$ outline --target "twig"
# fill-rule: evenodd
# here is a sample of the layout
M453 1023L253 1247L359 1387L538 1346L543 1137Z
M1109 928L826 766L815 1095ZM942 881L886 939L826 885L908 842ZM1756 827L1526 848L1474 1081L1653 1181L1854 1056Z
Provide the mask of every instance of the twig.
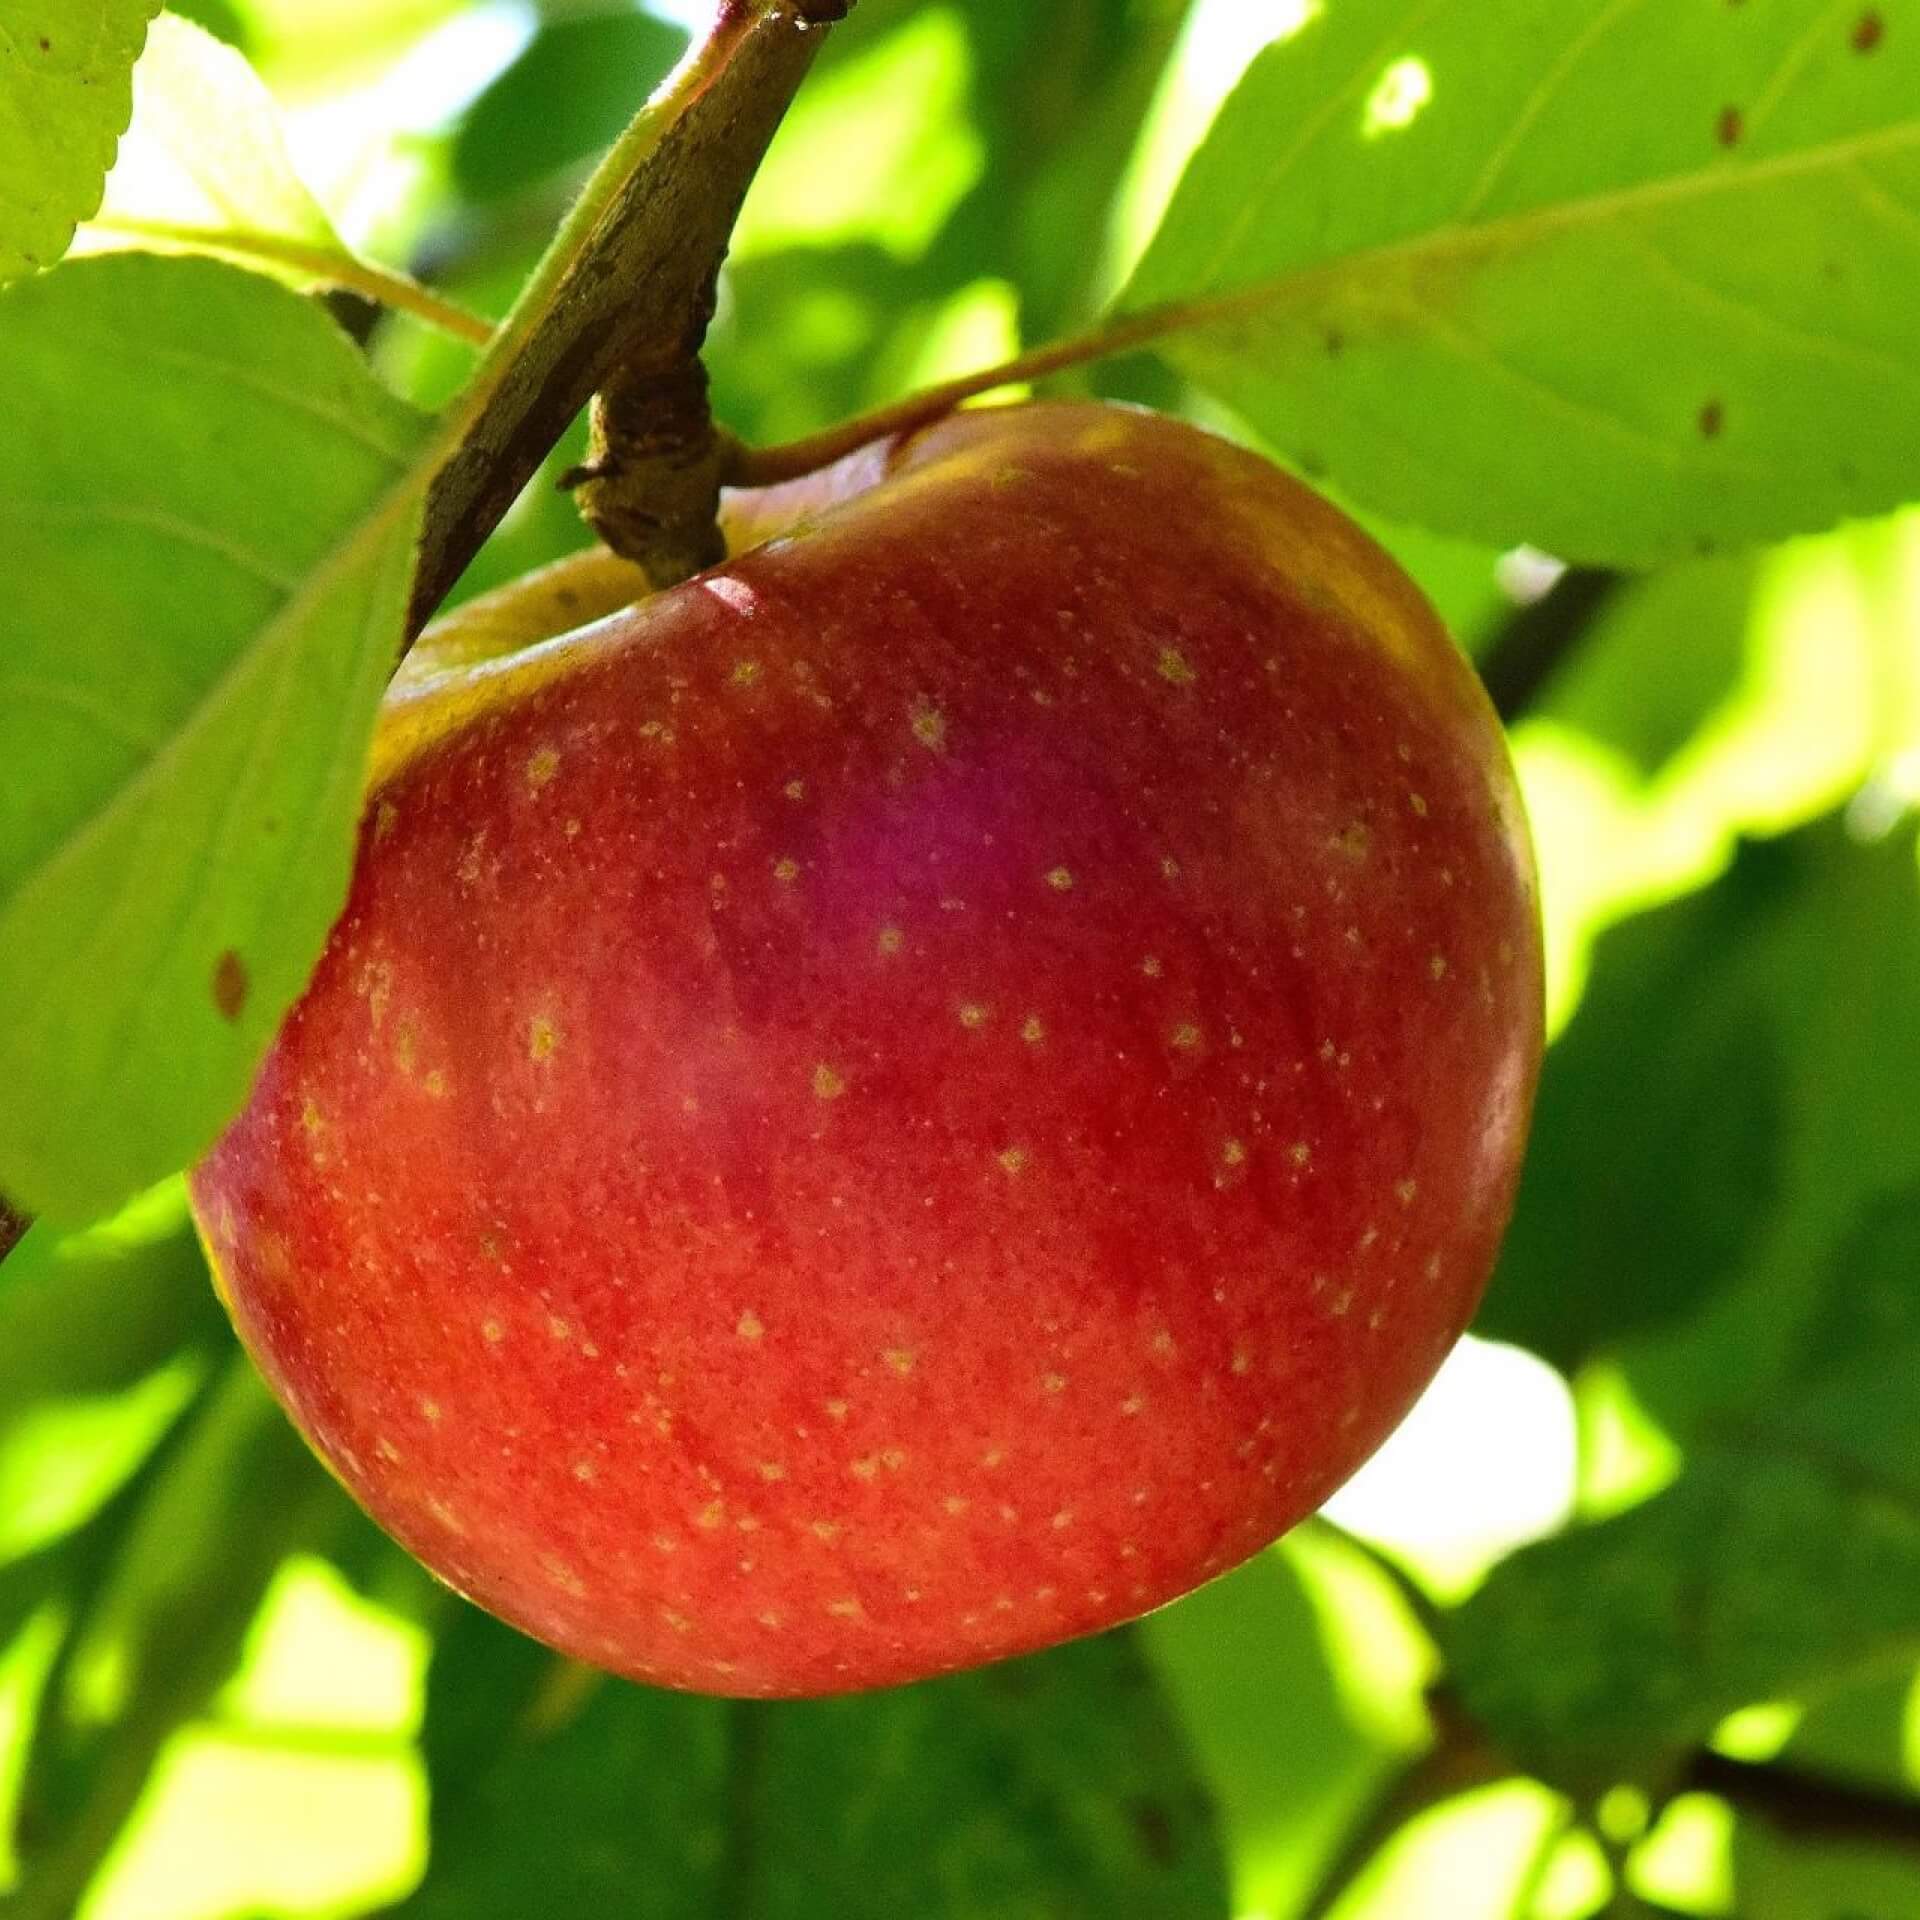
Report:
M1504 624L1479 660L1479 674L1502 721L1509 725L1530 711L1626 583L1625 576L1604 569L1569 569L1544 596L1515 612Z
M580 409L625 365L657 370L663 358L698 346L714 277L745 194L777 126L825 36L819 29L848 10L846 0L724 0L713 27L608 152L530 278L449 418L451 447L430 488L408 625L409 636L418 632Z

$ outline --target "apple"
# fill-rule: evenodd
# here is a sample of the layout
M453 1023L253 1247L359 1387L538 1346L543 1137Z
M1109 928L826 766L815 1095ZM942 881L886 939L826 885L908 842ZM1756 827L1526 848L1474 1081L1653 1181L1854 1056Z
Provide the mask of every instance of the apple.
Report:
M1266 463L1184 423L1090 403L975 409L730 509L735 556L708 574L557 637L496 656L427 651L388 703L349 902L244 1111L192 1179L196 1211L239 1332L308 1439L370 1513L458 1591L556 1648L639 1680L721 1694L808 1696L911 1680L1092 1633L1160 1605L1256 1552L1317 1506L1400 1421L1476 1308L1512 1199L1543 1039L1534 871L1503 736L1478 683L1413 584L1346 516Z

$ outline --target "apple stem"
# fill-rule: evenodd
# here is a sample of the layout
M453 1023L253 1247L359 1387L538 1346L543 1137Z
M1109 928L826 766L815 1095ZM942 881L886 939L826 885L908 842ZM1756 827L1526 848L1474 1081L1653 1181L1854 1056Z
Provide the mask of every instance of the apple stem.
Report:
M655 366L618 368L592 401L588 459L561 478L562 488L576 488L581 513L608 549L641 568L654 590L674 585L726 557L718 519L722 476L735 443L714 428L706 372L698 357L698 333L704 332L708 309L698 312L696 337Z

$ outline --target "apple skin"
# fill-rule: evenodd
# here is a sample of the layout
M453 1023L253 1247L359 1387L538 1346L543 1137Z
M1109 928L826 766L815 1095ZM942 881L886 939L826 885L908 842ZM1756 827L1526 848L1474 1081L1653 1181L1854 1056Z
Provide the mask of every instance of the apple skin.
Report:
M1097 405L1044 404L968 412L731 510L737 541L775 536L642 605L506 658L417 667L391 699L349 903L245 1110L192 1179L196 1210L241 1337L314 1446L371 1514L460 1592L556 1648L645 1682L733 1695L811 1695L906 1681L1097 1631L1162 1604L1257 1551L1317 1506L1391 1431L1469 1322L1512 1200L1543 1037L1534 871L1503 737L1479 685L1410 581L1342 514L1265 463L1184 423Z

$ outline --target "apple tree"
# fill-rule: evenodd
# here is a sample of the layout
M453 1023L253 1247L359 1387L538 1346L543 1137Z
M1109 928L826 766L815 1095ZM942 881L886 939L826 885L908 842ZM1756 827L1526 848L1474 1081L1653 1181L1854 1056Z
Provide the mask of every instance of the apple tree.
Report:
M243 1914L1188 1917L1904 1916L1920 1907L1920 298L1920 6L1909 0L1076 0L1035 8L911 0L0 1L0 1606L0 1909L34 1920Z

